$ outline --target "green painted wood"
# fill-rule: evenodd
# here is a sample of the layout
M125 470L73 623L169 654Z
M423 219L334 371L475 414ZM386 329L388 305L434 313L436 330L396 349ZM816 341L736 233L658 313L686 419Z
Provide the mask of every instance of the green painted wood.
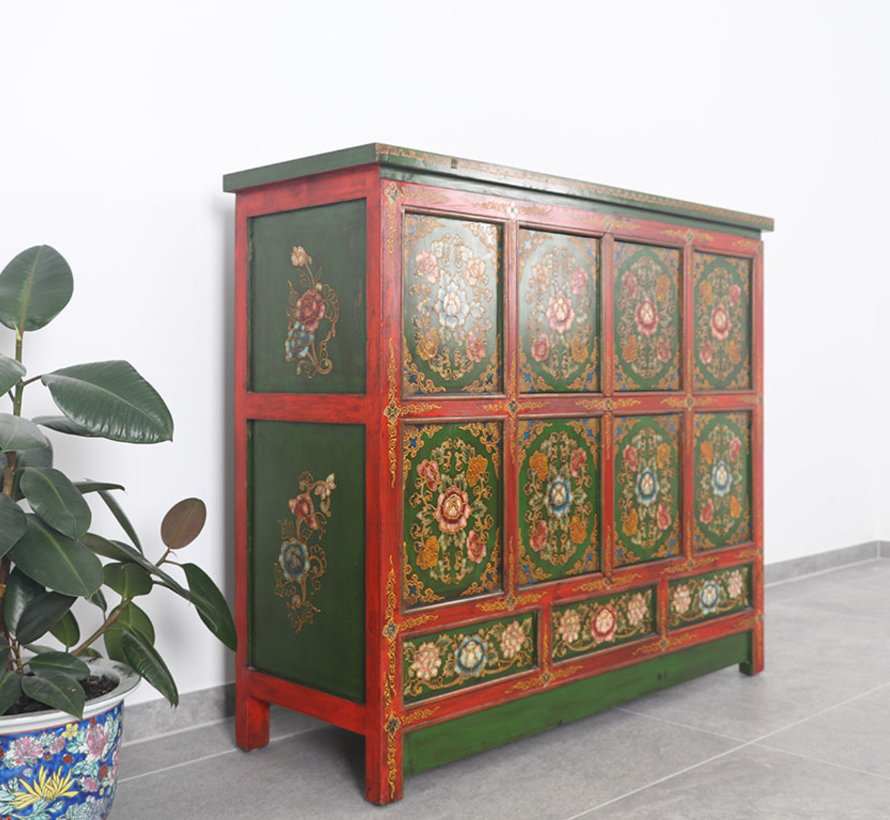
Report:
M370 144L225 175L223 189L230 192L340 169L371 164L412 173L495 183L500 186L562 194L576 198L619 204L629 204L646 211L663 212L702 219L708 222L764 230L773 230L773 220L766 217L608 186L487 163L382 144Z
M747 609L752 606L753 566L744 565L669 582L669 604L668 627L672 630L703 622Z
M744 664L749 661L751 649L751 633L739 633L715 641L559 687L425 728L406 732L404 740L405 774L413 774L512 741L603 710L648 693L654 692L737 663Z
M364 393L366 366L366 201L358 200L259 216L249 220L250 241L249 296L249 366L251 391L257 392L290 393Z
M260 671L359 702L364 702L364 603L365 599L364 462L365 428L360 425L348 425L253 421L249 428L248 619L249 664Z

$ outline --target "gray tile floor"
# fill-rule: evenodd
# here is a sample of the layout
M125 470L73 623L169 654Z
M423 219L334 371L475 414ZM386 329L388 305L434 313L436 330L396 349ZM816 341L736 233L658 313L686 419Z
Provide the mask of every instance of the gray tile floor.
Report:
M890 818L890 560L876 560L767 588L767 671L751 679L730 668L530 738L408 778L404 800L383 810L364 802L362 779L362 742L359 737L292 713L273 710L273 740L267 748L246 754L235 748L231 720L124 746L113 817L123 820L199 818L509 818L515 820L598 818Z

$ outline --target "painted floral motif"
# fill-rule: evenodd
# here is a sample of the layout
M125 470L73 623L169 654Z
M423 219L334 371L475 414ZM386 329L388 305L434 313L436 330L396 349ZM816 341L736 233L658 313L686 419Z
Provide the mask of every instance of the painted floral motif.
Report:
M108 815L114 795L117 775L122 706L118 705L92 718L47 729L3 736L0 746L3 761L0 765L0 816L14 820L101 820Z
M694 388L708 390L745 389L751 387L750 312L751 260L695 252L693 268L695 344L694 351Z
M652 587L641 590L636 590L553 608L553 657L554 661L598 650L605 649L655 633L655 591Z
M618 419L616 426L616 483L615 487L616 541L616 564L624 565L666 557L679 552L679 468L677 447L680 425L679 417L672 415L627 417Z
M599 419L568 419L544 421L521 421L519 425L520 513L519 583L528 583L596 571L599 560L598 527L598 501Z
M714 414L695 414L695 507L694 538L696 548L702 549L735 545L748 541L752 538L750 507L750 415L745 413L718 413Z
M327 568L327 560L324 548L321 543L331 511L331 496L336 487L335 475L331 473L324 480L317 480L308 472L303 472L299 479L299 493L288 501L288 508L293 516L279 521L282 539L278 559L274 566L275 594L284 600L290 624L297 633L305 626L312 623L316 614L320 612L310 598L321 589L321 580Z
M488 223L462 221L407 213L404 219L404 379L404 392L408 394L448 391L491 392L499 390L501 386L498 307L501 282L501 240L499 227Z
M744 566L722 570L691 578L673 582L669 586L669 627L675 628L735 612L751 606L750 590L751 568L748 564Z
M492 622L471 625L441 633L405 639L403 652L404 668L404 693L406 701L414 701L442 692L454 690L534 667L536 663L535 642L535 616L530 613Z
M311 257L302 246L294 246L291 253L291 261L297 272L297 285L289 280L288 331L285 341L285 361L296 364L296 373L312 378L317 374L326 375L332 371L333 363L328 354L328 343L336 334L336 326L339 319L339 300L334 290L322 280L322 269L313 272Z
M598 305L599 243L596 239L520 229L519 252L521 349L520 354L520 391L525 392L599 391L599 328Z
M680 278L680 252L672 249L620 242L615 242L615 251L615 386L615 390L675 390L679 388L680 356L679 282Z
M493 423L472 423L463 425L405 425L405 576L404 599L408 606L498 589L500 582L499 541L499 502L500 427Z

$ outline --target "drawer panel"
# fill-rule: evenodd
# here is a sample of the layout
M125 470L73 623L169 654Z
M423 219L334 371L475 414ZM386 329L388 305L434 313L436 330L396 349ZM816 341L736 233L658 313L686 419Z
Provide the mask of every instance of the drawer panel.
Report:
M702 622L750 608L752 604L751 586L752 578L752 565L739 566L670 582L669 587L669 605L668 626L672 629Z

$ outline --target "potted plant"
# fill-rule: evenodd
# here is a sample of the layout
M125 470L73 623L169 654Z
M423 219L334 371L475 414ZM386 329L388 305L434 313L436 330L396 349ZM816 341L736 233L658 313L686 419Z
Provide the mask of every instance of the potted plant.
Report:
M175 682L154 644L154 628L138 600L161 587L191 603L210 631L232 650L237 641L230 611L220 590L199 566L179 561L179 551L196 537L204 525L205 507L199 499L182 500L164 516L161 526L162 554L152 561L113 493L123 488L117 483L71 479L55 465L48 432L137 443L153 443L172 439L173 423L167 406L151 385L126 361L107 361L76 365L36 375L29 374L22 360L26 334L43 328L66 306L73 292L73 275L65 259L49 245L23 250L0 273L0 322L15 332L14 356L0 355L0 395L6 394L12 406L0 414L0 756L0 817L81 820L107 817L114 791L122 696L143 677L174 705L179 701ZM62 414L27 419L23 414L24 398L41 382ZM91 502L106 505L122 529L119 538L93 533Z

